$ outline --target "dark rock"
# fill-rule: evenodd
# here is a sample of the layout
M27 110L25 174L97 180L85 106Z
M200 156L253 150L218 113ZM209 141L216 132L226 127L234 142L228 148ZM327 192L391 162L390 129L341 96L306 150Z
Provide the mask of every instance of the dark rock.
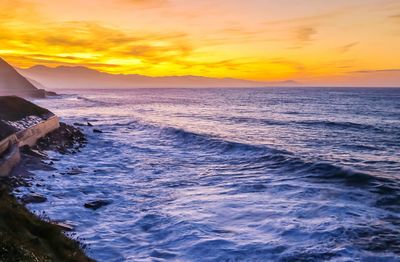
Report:
M98 129L93 129L93 132L96 133L102 133L104 132Z
M39 150L35 150L26 145L24 146L20 149L22 153L35 157L43 159L47 158L46 154L43 153L38 151Z
M87 122L87 126L92 127L94 126L89 122Z
M47 198L43 196L36 194L30 194L22 196L21 200L24 204L35 203L42 203L47 201Z
M52 132L45 137L39 140L35 148L40 151L53 150L58 152L62 154L71 154L78 149L82 148L86 145L87 141L84 134L78 128L68 125L64 123L60 123L60 128Z
M90 209L96 210L104 206L108 205L112 203L112 201L108 200L93 200L95 201L91 201L84 204L84 207Z

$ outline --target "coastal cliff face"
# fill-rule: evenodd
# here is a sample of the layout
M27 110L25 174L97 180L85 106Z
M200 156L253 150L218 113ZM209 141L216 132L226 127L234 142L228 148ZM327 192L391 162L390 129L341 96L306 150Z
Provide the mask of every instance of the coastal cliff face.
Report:
M43 89L38 89L29 81L15 70L14 68L1 58L0 59L0 95L15 95L23 97L30 97L41 98L45 97L46 93Z

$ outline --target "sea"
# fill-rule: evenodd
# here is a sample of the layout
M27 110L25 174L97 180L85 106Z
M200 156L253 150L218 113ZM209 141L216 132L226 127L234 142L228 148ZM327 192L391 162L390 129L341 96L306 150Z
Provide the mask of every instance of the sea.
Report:
M61 96L35 102L51 110L69 124L90 122L93 126L80 127L88 137L88 145L75 154L67 155L47 152L54 163L55 171L34 170L31 188L20 188L16 194L35 193L45 196L48 202L28 205L31 211L39 214L44 212L49 219L65 223L74 227L74 236L87 245L87 255L99 261L400 261L400 89L368 88L265 88L221 89L205 88L201 89L156 89L60 91ZM106 200L109 204L96 210L85 208L84 204L94 200ZM93 132L94 128L103 132Z

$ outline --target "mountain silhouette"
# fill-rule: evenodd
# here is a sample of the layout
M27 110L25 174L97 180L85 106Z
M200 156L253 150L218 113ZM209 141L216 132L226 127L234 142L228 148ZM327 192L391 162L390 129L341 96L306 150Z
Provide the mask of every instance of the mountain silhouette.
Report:
M268 82L262 82L243 80L231 78L212 78L196 76L176 76L154 77L145 76L137 74L111 74L102 72L82 66L59 66L54 68L41 65L37 65L27 69L19 69L19 72L28 78L39 82L48 88L57 89L84 89L131 88L161 88L165 87L169 88L192 87L255 87L291 85L292 86L298 84L294 81Z

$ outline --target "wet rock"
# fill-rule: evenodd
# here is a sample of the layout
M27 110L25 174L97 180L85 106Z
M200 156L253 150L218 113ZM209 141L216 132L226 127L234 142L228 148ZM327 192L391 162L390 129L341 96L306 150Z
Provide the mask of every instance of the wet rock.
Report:
M71 154L77 150L85 146L87 142L85 136L82 131L75 127L68 125L64 123L60 123L60 128L47 135L47 136L39 140L35 148L39 151L53 150L58 152L62 154Z
M108 205L112 203L112 201L108 200L93 200L95 201L91 201L84 204L84 207L90 209L96 210L104 206Z
M48 96L52 97L55 96L59 96L56 92L50 91L45 90L45 95Z
M102 133L104 132L98 129L93 129L93 132L96 133Z
M26 145L24 146L20 149L22 153L23 153L27 155L39 158L45 159L47 157L44 153L34 149L30 148L30 147Z
M36 194L29 194L21 197L21 201L25 204L34 203L42 203L47 201L47 198L43 196Z
M74 231L74 227L71 225L65 224L67 223L57 222L53 222L51 223L57 226L63 231L70 232L70 231Z
M65 174L70 175L77 175L85 173L83 170L77 167L74 167L72 168Z

